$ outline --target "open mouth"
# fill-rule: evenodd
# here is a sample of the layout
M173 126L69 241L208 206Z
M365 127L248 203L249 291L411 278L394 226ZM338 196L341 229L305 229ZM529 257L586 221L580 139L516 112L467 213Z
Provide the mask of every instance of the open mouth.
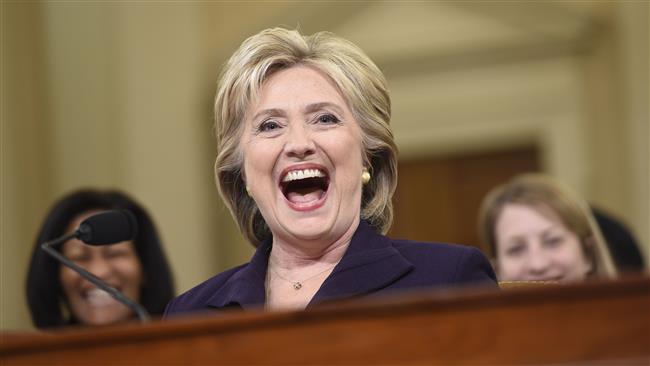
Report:
M321 201L327 192L329 185L329 177L326 171L316 168L311 168L307 169L298 169L286 171L281 180L280 187L285 198L296 207L311 207Z
M94 288L84 292L82 296L90 305L99 307L104 306L112 305L116 303L116 300L112 298L112 296L106 292L98 288Z

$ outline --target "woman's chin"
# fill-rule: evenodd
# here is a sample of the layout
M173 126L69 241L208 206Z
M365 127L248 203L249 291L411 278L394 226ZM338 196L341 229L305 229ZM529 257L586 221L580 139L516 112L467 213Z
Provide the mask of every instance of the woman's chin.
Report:
M282 208L276 212L276 224L271 227L274 236L289 238L296 240L305 241L334 240L344 234L349 228L352 222L347 223L349 216L352 221L355 215L351 213L347 215L341 215L341 211L345 210L339 201L331 199L337 196L326 195L319 200L302 205L292 202L285 198L280 204Z
M284 229L293 237L300 240L308 241L317 240L321 238L326 237L331 230L332 225L330 220L318 217L308 217L296 220L284 225Z
M128 321L133 318L132 313L128 313L118 314L96 314L87 316L82 319L82 323L86 325L97 326L105 326L117 324Z
M112 304L106 304L102 306L87 306L83 309L77 309L76 311L77 318L82 324L94 326L102 326L115 324L130 320L134 317L133 312L123 304L116 302Z

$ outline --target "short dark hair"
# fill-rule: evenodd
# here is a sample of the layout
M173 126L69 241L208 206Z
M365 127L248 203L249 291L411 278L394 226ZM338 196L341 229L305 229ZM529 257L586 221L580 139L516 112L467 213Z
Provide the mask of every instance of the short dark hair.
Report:
M94 210L126 209L133 213L138 223L138 233L134 241L135 250L142 266L143 280L140 296L140 302L151 315L162 314L166 305L174 295L174 287L172 275L154 223L145 209L125 193L114 190L102 191L90 189L82 189L68 194L55 203L44 220L35 242L28 272L26 287L28 304L33 323L38 328L58 327L78 322L69 310L64 312L61 304L67 304L60 280L59 272L60 268L59 263L40 249L40 244L61 236L74 218L87 211Z

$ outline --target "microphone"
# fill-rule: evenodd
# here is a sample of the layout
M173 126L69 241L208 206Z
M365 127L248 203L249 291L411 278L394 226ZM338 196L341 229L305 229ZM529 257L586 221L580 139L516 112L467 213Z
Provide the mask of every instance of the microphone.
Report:
M76 264L57 251L54 247L71 239L76 238L87 244L95 246L102 245L113 244L132 239L137 235L137 222L135 217L129 210L110 210L92 216L83 221L75 232L63 236L41 244L43 250L62 264L76 272L82 277L110 295L116 300L130 308L138 317L140 321L145 322L150 321L150 316L144 307L129 298L118 290L110 286L99 278Z
M101 245L112 244L133 239L137 234L137 222L135 217L129 210L112 210L91 216L85 220L79 225L77 238L87 244L94 245Z

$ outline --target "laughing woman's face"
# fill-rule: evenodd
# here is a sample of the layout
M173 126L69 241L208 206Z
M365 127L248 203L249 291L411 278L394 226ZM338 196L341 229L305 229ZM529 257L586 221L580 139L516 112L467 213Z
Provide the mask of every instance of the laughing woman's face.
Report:
M331 80L316 69L305 66L295 66L275 73L264 82L255 103L249 107L241 142L244 160L244 177L250 194L257 204L275 239L320 243L334 242L347 232L354 231L359 222L362 190L361 176L363 168L361 130L345 100Z
M89 246L77 239L72 239L63 244L62 253L66 257L123 293L132 300L138 302L143 278L141 265L132 242L128 241L106 246ZM80 323L88 325L104 325L117 323L134 317L133 312L127 307L114 299L107 293L99 289L69 268L62 266L59 274L64 293L71 312ZM82 221L98 211L81 214L71 222L66 232L73 232Z

